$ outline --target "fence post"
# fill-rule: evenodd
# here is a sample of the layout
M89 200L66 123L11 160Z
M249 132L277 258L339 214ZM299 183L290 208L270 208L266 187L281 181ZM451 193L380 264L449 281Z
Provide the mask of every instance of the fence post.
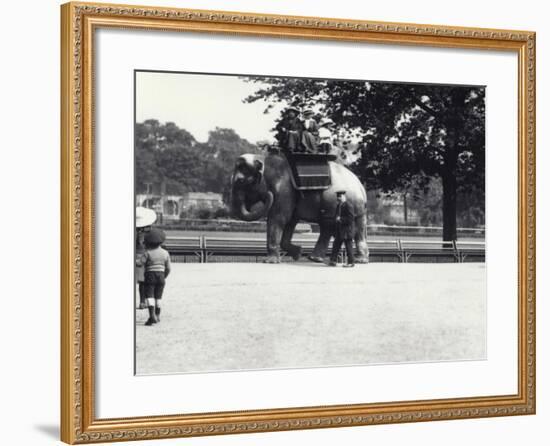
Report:
M403 250L401 239L397 239L397 245L399 254L398 255L401 260L402 263L407 263L407 262L406 256Z
M452 244L454 252L455 257L457 261L457 263L462 263L462 258L457 246L456 240L452 240Z

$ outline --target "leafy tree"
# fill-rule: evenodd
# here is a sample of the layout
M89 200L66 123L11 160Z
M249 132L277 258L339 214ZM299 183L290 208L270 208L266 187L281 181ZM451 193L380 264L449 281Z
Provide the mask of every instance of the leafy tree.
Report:
M193 172L197 170L197 165L200 161L199 157L194 153L196 144L194 137L187 131L179 128L176 124L169 122L163 125L159 121L151 119L135 125L136 167L136 183L138 191L146 191L146 183L164 183L169 193L180 193L185 190L192 190L196 185L193 177L185 178L178 174L183 170Z
M156 120L148 120L135 125L135 156L136 182L137 190L142 192L146 190L145 184L150 183L155 183L159 181L160 175L156 164L155 151L158 147L157 141L160 137L160 123Z
M419 183L413 181L411 185L406 191L408 199L407 203L409 208L417 213L421 225L438 226L442 225L442 183L440 177L435 177L430 179L426 185L424 182Z
M240 155L247 153L260 153L261 151L257 146L242 138L233 129L221 128L218 127L209 132L209 138L205 144L208 155L208 170L205 174L210 190L217 192L222 193L225 204L229 203L230 185L230 181L235 161Z
M170 122L163 124L156 120L148 120L141 123L137 123L135 129L136 161L136 183L138 191L145 191L147 183L164 184L167 193L179 194L190 191L213 192L228 195L230 186L229 182L235 159L243 153L258 153L259 149L253 144L242 138L232 129L217 128L209 133L208 141L204 143L199 142L187 131Z
M369 187L389 192L406 189L414 183L421 186L427 185L432 178L441 178L442 189L443 240L455 240L457 223L457 194L479 192L483 199L485 158L485 91L483 87L469 86L425 85L356 81L342 81L306 79L260 78L250 77L248 81L262 83L257 91L246 99L249 103L262 99L270 103L285 102L289 103L300 102L307 106L316 107L320 113L333 119L345 137L344 146L348 148L352 168Z

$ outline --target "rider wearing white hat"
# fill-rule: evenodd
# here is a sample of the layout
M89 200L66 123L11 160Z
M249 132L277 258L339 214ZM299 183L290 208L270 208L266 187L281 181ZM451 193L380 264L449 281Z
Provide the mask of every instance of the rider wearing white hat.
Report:
M323 118L320 122L319 128L318 132L319 144L321 148L325 153L329 153L332 148L332 139L333 137L330 128L334 123L330 118Z
M306 152L313 153L317 153L317 141L318 127L317 123L314 118L315 113L312 109L307 109L303 111L304 121L303 119L304 129L302 135L302 145Z

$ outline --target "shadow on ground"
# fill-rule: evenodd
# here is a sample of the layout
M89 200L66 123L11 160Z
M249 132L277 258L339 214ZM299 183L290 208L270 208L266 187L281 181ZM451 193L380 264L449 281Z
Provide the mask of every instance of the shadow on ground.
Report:
M39 432L52 439L59 440L60 435L59 426L57 425L35 425L35 430Z

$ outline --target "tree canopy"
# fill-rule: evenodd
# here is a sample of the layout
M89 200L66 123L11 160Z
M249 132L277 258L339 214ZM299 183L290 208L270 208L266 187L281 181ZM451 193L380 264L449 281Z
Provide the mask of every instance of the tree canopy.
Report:
M146 192L146 183L159 184L164 182L167 193L179 194L192 191L211 192L220 193L227 197L232 169L236 158L244 153L259 153L257 146L240 137L233 129L216 128L209 132L209 139L205 142L199 142L187 131L170 122L163 124L156 120L148 120L136 124L135 129L136 171L136 187L138 192Z
M443 240L456 240L457 195L465 196L479 208L484 208L485 170L485 88L478 86L444 85L307 79L259 78L250 77L249 82L258 82L259 88L245 100L251 103L261 99L269 102L268 108L279 102L300 103L317 111L335 122L351 161L350 166L369 188L376 188L386 192L427 188L432 178L440 178L442 187Z

